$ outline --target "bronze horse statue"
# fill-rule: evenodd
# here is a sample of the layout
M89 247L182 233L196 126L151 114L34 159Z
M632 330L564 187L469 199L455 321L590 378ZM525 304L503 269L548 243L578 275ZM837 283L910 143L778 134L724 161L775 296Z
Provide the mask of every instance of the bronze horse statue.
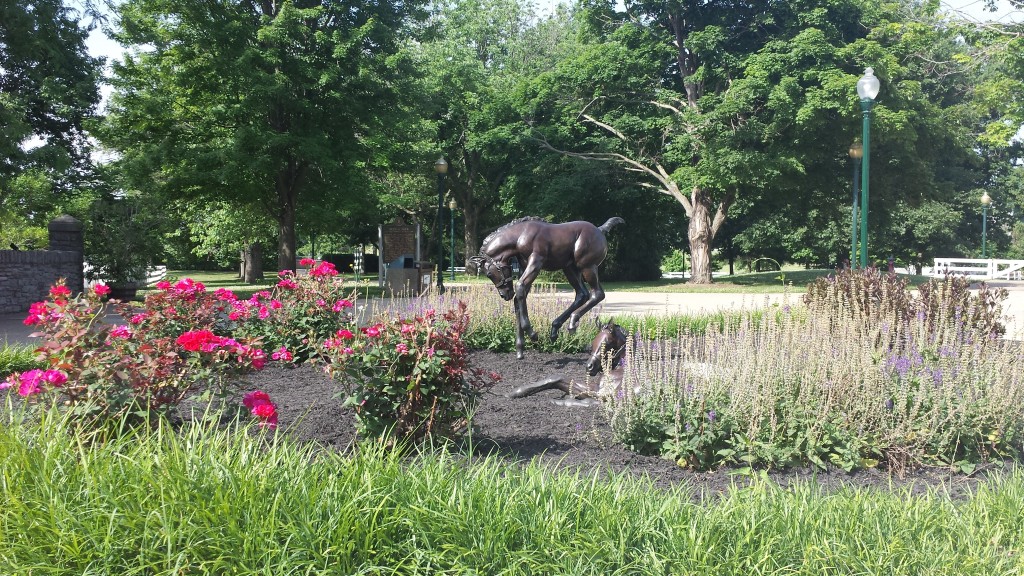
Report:
M588 222L580 221L553 224L537 217L525 217L500 227L485 238L479 254L468 259L492 281L504 301L513 300L517 321L516 346L517 358L523 359L524 333L536 342L537 336L528 317L526 300L534 281L541 270L553 271L562 270L576 294L572 304L551 323L550 339L556 340L559 328L568 320L570 333L576 330L580 317L604 299L605 294L599 282L598 267L604 260L607 254L606 234L616 225L625 223L621 217L612 217L599 227ZM513 276L521 268L521 275L517 282Z
M591 354L586 364L586 370L589 376L595 376L602 371L603 366L607 365L610 369L598 378L581 385L572 380L567 381L559 377L553 377L518 387L508 395L513 398L520 398L532 395L545 390L559 389L572 398L551 401L557 404L568 406L589 406L598 404L601 397L619 392L623 383L623 367L621 363L626 351L627 337L622 327L611 321L599 325L599 330L591 345Z

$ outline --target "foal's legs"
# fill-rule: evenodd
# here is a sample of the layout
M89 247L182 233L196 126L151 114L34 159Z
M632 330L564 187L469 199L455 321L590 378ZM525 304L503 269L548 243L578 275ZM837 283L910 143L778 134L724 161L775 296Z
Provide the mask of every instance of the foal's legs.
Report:
M573 332L578 325L579 319L585 314L599 303L604 300L605 294L601 286L598 278L597 267L593 266L583 270L582 275L587 284L593 289L586 302L573 311L569 319L568 329Z
M563 270L568 281L575 291L575 299L565 311L553 320L550 334L550 338L553 342L557 337L558 331L572 313L585 303L590 298L590 294L583 282L580 271L574 266L570 265ZM576 326L570 321L570 332L575 331Z
M525 345L524 333L533 341L537 341L538 337L531 324L529 319L526 301L533 282L540 271L541 266L539 261L531 257L526 266L519 281L516 283L513 301L517 320L516 349L518 359L522 359Z

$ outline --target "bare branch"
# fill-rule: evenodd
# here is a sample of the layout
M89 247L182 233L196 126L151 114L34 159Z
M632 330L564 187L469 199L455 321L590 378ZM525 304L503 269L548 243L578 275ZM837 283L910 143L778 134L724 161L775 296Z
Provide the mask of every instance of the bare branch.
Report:
M648 103L658 107L670 110L677 115L681 115L682 111L677 108L667 104L652 100L647 100Z
M559 149L554 147L544 138L536 139L544 149L566 156L589 161L609 161L624 164L627 171L639 172L657 181L661 186L656 186L650 183L638 182L641 186L655 190L662 194L668 195L684 206L686 213L690 215L691 209L690 200L680 192L678 187L664 168L658 162L652 162L655 168L650 167L623 154L610 152L572 152Z
M623 141L627 141L627 138L624 134L608 124L601 122L590 116L585 114L579 114L588 121L599 127L600 127L611 133Z

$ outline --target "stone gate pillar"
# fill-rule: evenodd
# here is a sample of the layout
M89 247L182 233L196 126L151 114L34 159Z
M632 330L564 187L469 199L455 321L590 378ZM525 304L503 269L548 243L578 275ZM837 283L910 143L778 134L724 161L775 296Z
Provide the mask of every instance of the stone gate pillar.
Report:
M74 293L84 292L84 249L83 226L80 221L69 215L62 215L52 220L48 225L49 243L49 250L77 253L77 257L72 258L74 263L68 271L66 278L68 288Z

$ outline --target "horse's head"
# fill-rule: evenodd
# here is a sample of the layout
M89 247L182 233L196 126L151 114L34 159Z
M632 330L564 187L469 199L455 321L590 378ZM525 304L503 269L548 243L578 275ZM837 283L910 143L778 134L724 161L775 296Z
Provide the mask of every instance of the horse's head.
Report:
M477 270L484 273L492 282L495 286L503 300L510 301L514 296L514 276L512 266L508 263L500 262L484 254L480 254L469 258L470 262L475 266Z
M611 319L606 323L600 324L597 336L592 341L590 357L587 362L586 367L587 372L590 376L594 376L601 372L604 358L606 354L611 354L611 368L617 368L625 353L627 338L623 329Z

